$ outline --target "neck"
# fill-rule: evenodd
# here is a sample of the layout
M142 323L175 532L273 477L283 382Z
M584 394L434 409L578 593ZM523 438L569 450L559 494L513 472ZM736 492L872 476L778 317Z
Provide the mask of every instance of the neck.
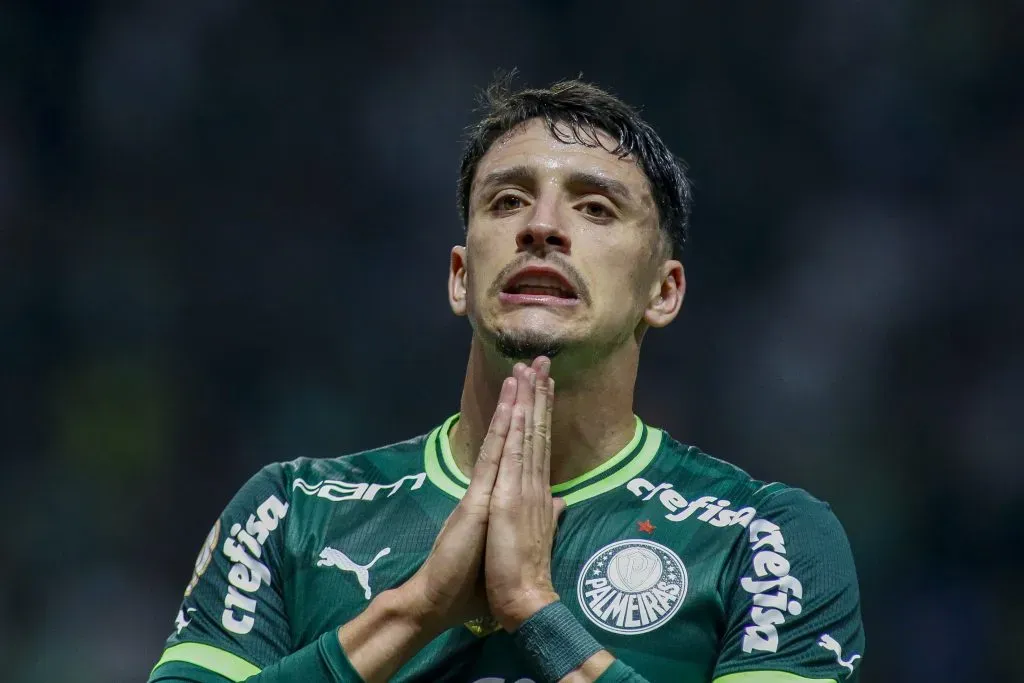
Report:
M635 424L632 407L638 360L637 348L626 345L585 370L566 376L560 375L558 358L552 361L551 374L555 381L555 394L551 430L551 485L568 481L592 469L613 456L627 444L634 434ZM465 475L470 475L495 409L502 381L510 375L513 362L486 351L478 338L474 335L461 399L460 416L450 435L450 442L456 462Z

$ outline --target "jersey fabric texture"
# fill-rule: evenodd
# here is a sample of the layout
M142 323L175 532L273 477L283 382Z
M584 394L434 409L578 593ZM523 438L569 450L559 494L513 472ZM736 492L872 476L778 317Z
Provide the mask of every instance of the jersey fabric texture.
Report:
M844 531L828 506L800 489L757 481L736 467L683 444L637 419L634 437L619 453L584 475L551 488L568 503L555 540L551 574L560 599L585 628L619 660L602 680L740 683L857 682L864 642L854 562ZM362 611L375 596L406 581L423 564L441 527L470 482L456 465L447 438L457 414L425 436L366 452L330 459L301 459L263 467L232 499L205 539L165 650L148 680L212 683L246 680L359 681L337 642L336 629ZM516 648L511 635L482 620L444 632L401 668L394 681L539 681L532 663Z

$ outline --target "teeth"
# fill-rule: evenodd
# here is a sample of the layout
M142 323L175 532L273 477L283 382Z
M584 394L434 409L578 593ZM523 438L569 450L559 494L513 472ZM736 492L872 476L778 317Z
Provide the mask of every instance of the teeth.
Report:
M548 277L526 277L521 279L517 282L517 286L533 286L538 287L563 289L560 283L552 278Z
M512 289L515 293L540 295L557 296L563 298L570 298L570 294L564 290L558 287L534 285L518 285Z
M509 290L515 293L554 296L562 298L573 298L576 296L568 289L555 277L539 275L523 277L512 286Z

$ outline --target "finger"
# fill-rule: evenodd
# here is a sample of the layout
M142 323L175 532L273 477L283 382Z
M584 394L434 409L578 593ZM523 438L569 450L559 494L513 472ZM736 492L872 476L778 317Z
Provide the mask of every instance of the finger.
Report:
M550 481L544 477L545 473L544 457L549 457L550 441L550 412L549 407L550 401L549 388L550 360L541 356L535 364L537 368L533 414L533 430L529 433L533 441L529 466L528 470L524 469L524 477L530 478L535 486L543 490L550 486Z
M534 467L534 462L537 457L535 447L536 440L534 435L536 410L536 393L538 381L537 373L532 366L525 370L528 386L527 398L523 406L525 411L524 422L523 465L519 475L522 479L521 489L524 495L530 493L532 484L530 480Z
M467 498L489 495L493 488L501 457L501 453L509 431L512 419L512 408L517 390L517 381L515 377L509 377L503 382L498 402L482 446L478 455L467 492Z
M558 522L560 517L566 508L566 502L564 498L559 497L552 500L552 511L554 526L557 531Z
M521 491L521 475L524 452L524 444L526 405L531 395L525 365L517 364L514 370L517 382L515 402L512 409L512 417L510 427L502 449L498 471L494 486L494 503L507 504L518 501Z
M541 479L549 489L551 485L551 423L552 419L555 394L555 383L554 379L549 377L547 380L548 385L546 409L547 438L545 441L541 465Z
M517 404L513 407L511 426L502 453L497 476L494 484L491 502L492 507L508 509L517 504L521 496L521 474L522 468L526 411L523 405Z

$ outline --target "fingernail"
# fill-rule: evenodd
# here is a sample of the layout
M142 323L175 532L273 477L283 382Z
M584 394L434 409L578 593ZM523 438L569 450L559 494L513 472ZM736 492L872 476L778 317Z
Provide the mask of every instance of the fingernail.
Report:
M536 372L535 372L531 370L529 372L529 382L531 387L535 387L536 383Z

